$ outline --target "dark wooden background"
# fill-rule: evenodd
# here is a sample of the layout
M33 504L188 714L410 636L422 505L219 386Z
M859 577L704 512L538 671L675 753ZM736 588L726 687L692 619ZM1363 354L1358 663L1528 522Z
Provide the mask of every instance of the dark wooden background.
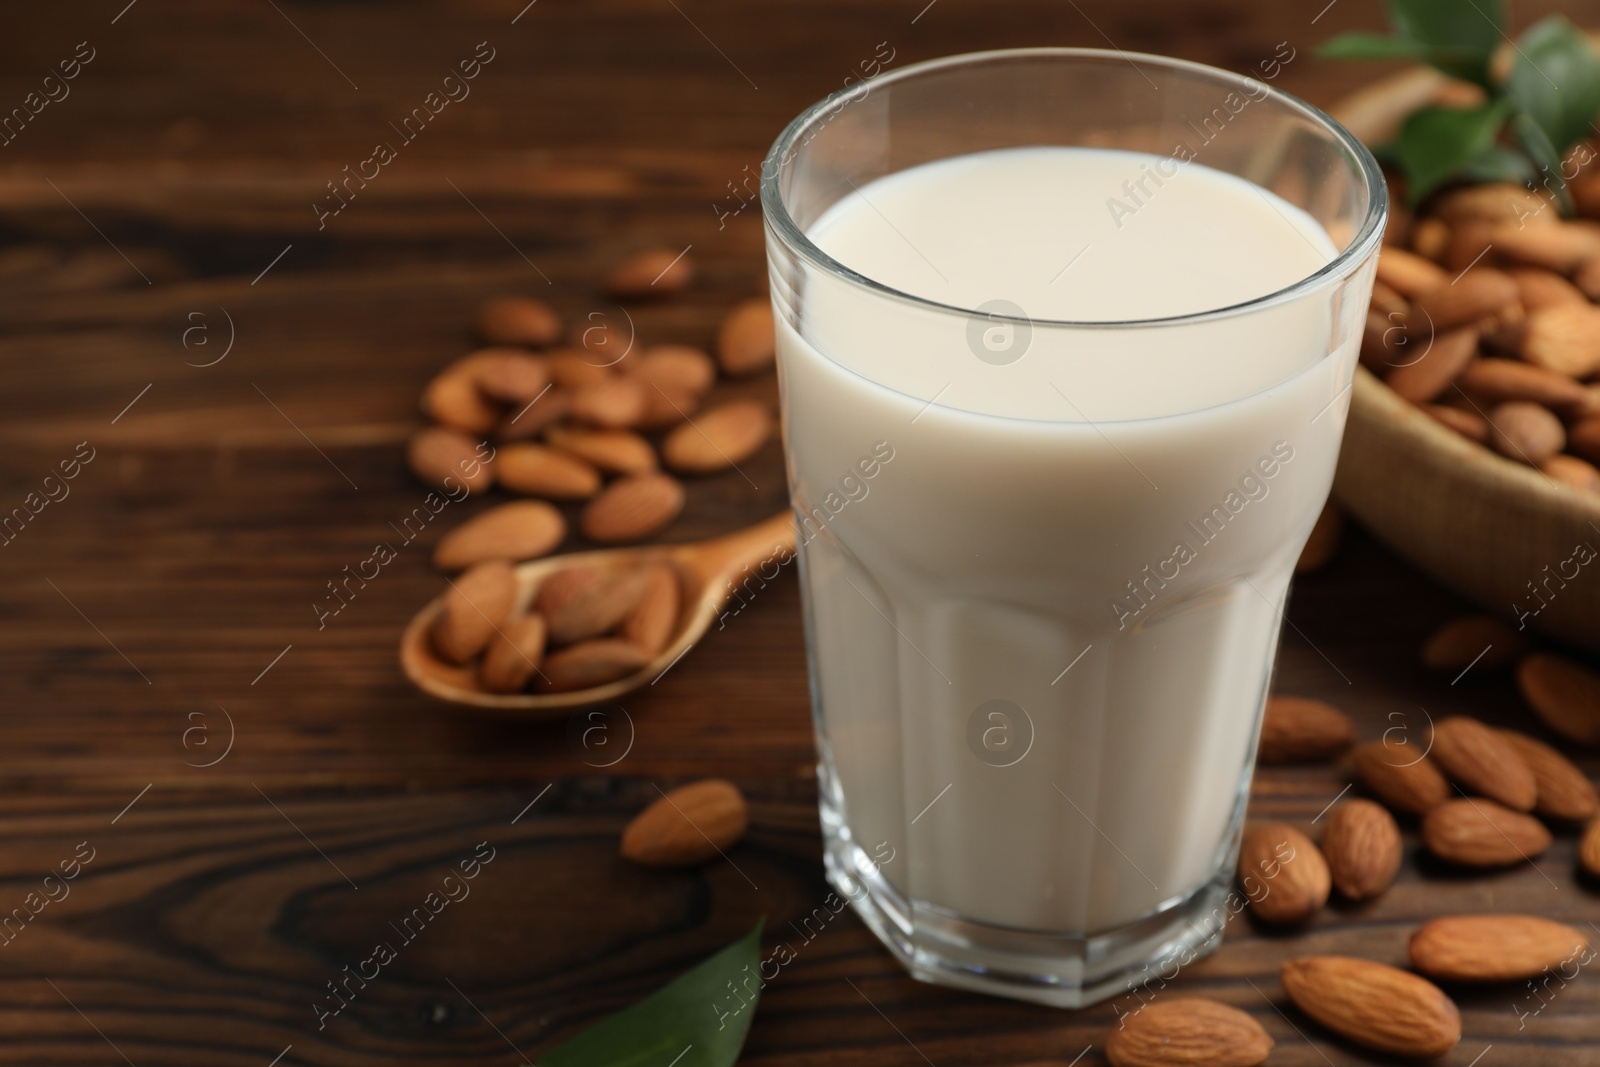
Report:
M18 906L84 841L96 857L57 901L0 948L0 1063L178 1065L519 1063L660 984L765 916L776 931L824 899L796 587L786 576L660 682L622 721L605 753L571 745L566 725L483 722L425 702L400 679L394 652L402 623L440 584L425 563L432 529L320 631L311 605L422 497L400 462L422 382L468 346L474 305L495 292L540 294L571 318L616 312L594 290L602 268L642 244L690 245L702 275L687 297L636 316L644 340L706 343L726 307L764 288L760 222L753 207L719 226L715 211L785 122L888 42L896 65L977 48L1060 43L1170 53L1245 71L1287 42L1297 53L1277 84L1326 105L1384 70L1315 59L1312 47L1334 31L1382 25L1376 1L1146 0L824 2L689 0L479 0L449 4L236 0L8 5L0 38L0 112L11 109L84 40L96 57L0 154L0 511L10 511L84 440L95 459L0 555L0 914ZM1070 1014L912 983L851 916L805 947L763 998L745 1055L750 1064L1097 1064L1111 1006ZM1526 717L1509 683L1479 672L1455 687L1415 666L1418 641L1462 606L1357 531L1333 567L1297 586L1280 666L1279 688L1338 701L1375 737L1393 713L1470 711L1506 724ZM1369 907L1329 909L1300 937L1273 936L1237 920L1219 954L1186 970L1180 985L1243 1006L1279 1041L1275 1064L1379 1063L1309 1023L1281 995L1276 966L1292 952L1346 951L1397 962L1417 921L1446 911L1525 910L1583 924L1600 917L1600 897L1575 882L1570 834L1536 866L1465 879L1410 856L1398 886ZM663 785L711 773L739 780L753 800L753 830L728 863L680 873L642 872L615 857L620 826ZM1587 972L1543 1006L1519 985L1461 992L1467 1035L1450 1064L1600 1063L1600 992ZM311 1003L482 840L496 860L343 1014L318 1031ZM496 51L463 102L452 104L320 233L310 204L484 40ZM775 446L750 468L758 489L733 475L696 484L672 539L720 533L775 511L785 495ZM1254 810L1308 821L1346 785L1333 768L1261 773ZM1519 26L1545 5L1515 4ZM1571 14L1600 24L1598 4Z

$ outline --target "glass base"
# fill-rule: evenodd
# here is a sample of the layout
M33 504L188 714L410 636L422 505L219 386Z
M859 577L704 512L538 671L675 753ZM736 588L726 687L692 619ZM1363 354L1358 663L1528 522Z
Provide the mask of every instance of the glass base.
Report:
M889 883L868 855L853 842L841 819L830 819L824 803L825 866L829 881L916 980L1058 1007L1079 1008L1122 994L1151 982L1172 978L1177 969L1217 948L1226 920L1231 871L1225 868L1197 890L1126 926L1086 936L1070 936L993 926L961 918L935 905L909 900Z

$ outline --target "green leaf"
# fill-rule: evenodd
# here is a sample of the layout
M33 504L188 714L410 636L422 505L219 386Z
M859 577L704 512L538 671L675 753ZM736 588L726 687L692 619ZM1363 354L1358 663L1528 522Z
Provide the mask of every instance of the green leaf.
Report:
M1492 144L1479 156L1469 160L1462 165L1461 172L1467 179L1476 182L1497 182L1528 183L1534 181L1535 167L1525 154L1500 144Z
M1594 130L1591 124L1600 108L1600 64L1583 33L1561 16L1555 14L1533 25L1520 38L1517 56L1506 88L1513 102L1536 121L1559 154Z
M1427 59L1426 47L1408 39L1364 32L1349 32L1330 39L1317 49L1317 54L1328 58L1371 59L1377 60L1400 58Z
M1508 102L1496 101L1471 109L1432 107L1419 109L1408 117L1390 148L1394 158L1407 178L1407 203L1413 207L1436 187L1457 173L1471 161L1481 159L1493 144L1509 110Z
M714 1067L729 1067L737 1061L755 1010L760 988L760 922L744 937L725 948L643 1000L592 1027L537 1059L538 1067Z
M1545 133L1541 124L1531 115L1524 111L1518 111L1511 119L1510 127L1518 142L1540 172L1536 180L1555 196L1559 210L1565 216L1573 215L1574 207L1562 173L1562 156Z
M1427 47L1427 60L1444 72L1489 88L1489 65L1494 49L1504 37L1505 14L1501 0L1391 0L1391 18L1400 36Z

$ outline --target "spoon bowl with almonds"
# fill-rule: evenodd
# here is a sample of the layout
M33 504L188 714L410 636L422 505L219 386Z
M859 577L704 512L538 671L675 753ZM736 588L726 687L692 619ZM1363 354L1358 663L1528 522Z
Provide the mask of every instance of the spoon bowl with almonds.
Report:
M498 560L479 563L451 580L448 589L418 612L402 634L399 660L406 676L417 688L441 701L507 717L540 718L614 700L659 678L704 635L748 574L792 559L796 548L793 516L786 511L734 534L701 542L586 551L514 564Z

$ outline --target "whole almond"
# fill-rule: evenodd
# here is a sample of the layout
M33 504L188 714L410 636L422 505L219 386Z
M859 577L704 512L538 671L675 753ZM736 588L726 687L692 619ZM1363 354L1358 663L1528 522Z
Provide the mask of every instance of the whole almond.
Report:
M1478 327L1469 325L1430 335L1413 335L1400 360L1384 380L1403 399L1416 403L1432 400L1447 388L1477 355L1479 338Z
M1415 968L1439 980L1458 982L1501 982L1529 979L1556 968L1588 949L1589 939L1577 929L1562 923L1530 915L1487 914L1440 917L1425 924L1409 939L1409 954Z
M1511 269L1507 271L1517 284L1521 303L1529 313L1547 307L1565 304L1572 305L1587 304L1590 298L1574 284L1555 272L1540 268L1524 267Z
M622 375L612 375L605 381L578 390L573 396L569 414L574 420L602 428L617 429L632 427L640 422L646 412L648 392L654 392L647 384L634 377Z
M1338 803L1330 812L1321 848L1329 869L1333 886L1347 899L1359 901L1373 897L1387 890L1398 874L1403 860L1403 844L1399 829L1392 815L1379 804L1362 798L1351 798Z
M1412 227L1410 238L1411 249L1421 256L1437 261L1445 255L1451 242L1452 234L1451 226L1441 218L1431 216L1416 220Z
M1559 453L1539 463L1539 469L1553 481L1587 492L1600 492L1600 468L1574 456Z
M666 526L681 512L685 502L685 492L682 484L666 474L653 473L623 477L616 480L585 506L581 519L583 535L594 541L609 544L643 540Z
M1452 716L1437 722L1430 755L1446 775L1468 791L1491 798L1513 811L1533 811L1537 797L1537 785L1533 772L1514 747L1496 730L1476 720L1461 716Z
M1420 294L1414 299L1407 330L1440 333L1469 324L1496 313L1506 305L1521 300L1517 282L1509 274L1481 265L1468 270L1458 278Z
M445 534L436 545L433 555L433 564L442 570L457 571L487 560L517 561L538 558L554 550L566 536L566 521L558 510L543 501L514 501L482 512Z
M538 399L551 384L551 373L547 362L542 358L514 349L490 348L474 353L464 360L479 388L486 396L519 409Z
M513 410L509 410L496 427L493 436L497 441L513 441L535 437L548 427L564 419L570 407L571 395L569 391L552 386L533 401Z
M1493 247L1496 225L1474 220L1463 220L1451 228L1449 243L1441 260L1451 276L1458 275L1485 260L1487 251Z
M1464 671L1469 667L1487 669L1505 669L1510 667L1528 650L1528 642L1507 624L1496 618L1484 615L1474 615L1453 619L1434 632L1423 646L1421 657L1423 664L1430 669L1448 671Z
M1265 1061L1275 1044L1252 1016L1220 1002L1200 997L1162 997L1123 1016L1120 1028L1112 1032L1104 1047L1108 1064L1117 1067L1253 1067Z
M625 640L610 637L581 642L548 654L540 669L538 688L551 692L567 692L600 686L628 676L648 665L650 659L640 648Z
M453 430L435 427L422 430L413 436L408 445L407 456L410 469L424 483L451 493L464 485L470 493L488 489L493 483L492 459L496 452L482 443Z
M550 373L554 382L560 387L573 392L608 381L617 373L615 368L600 356L576 349L562 349L550 353L547 358Z
M1396 743L1380 740L1358 746L1352 754L1352 763L1360 778L1377 797L1391 808L1413 814L1422 814L1449 799L1452 791L1442 773L1416 743Z
M592 465L564 451L526 442L514 442L501 447L497 457L496 476L501 486L509 491L560 500L586 499L595 495L601 487L601 477Z
M1370 309L1379 313L1386 318L1391 315L1403 319L1410 309L1410 302L1396 290L1380 281L1375 280L1370 305Z
M664 429L678 426L695 413L700 406L701 394L679 386L649 382L645 384L645 405L643 413L635 427L642 430Z
M432 631L434 646L445 661L463 665L481 652L511 612L518 590L514 572L505 561L495 560L477 564L452 581L444 596L442 609L435 620Z
M1571 411L1587 402L1587 394L1583 386L1568 375L1513 359L1481 358L1472 362L1460 375L1457 384L1474 396L1492 402L1515 400L1531 401L1559 411Z
M1274 695L1268 697L1263 718L1257 759L1264 764L1278 764L1320 762L1334 758L1350 748L1356 741L1354 726L1346 714L1328 703L1316 699L1296 696Z
M585 564L570 564L542 577L535 591L532 604L533 610L548 618L562 614L571 603L588 595L600 585L603 577L598 568Z
M471 435L480 437L494 428L502 417L501 407L483 393L472 375L458 368L448 369L427 383L422 398L422 406L425 413L441 425Z
M1600 418L1586 418L1573 426L1569 434L1568 447L1575 454L1595 463L1600 463Z
M1600 308L1586 304L1547 307L1530 315L1520 350L1522 357L1530 363L1578 378L1586 378L1600 369Z
M1600 879L1600 817L1590 821L1579 842L1578 855L1581 868L1592 878Z
M1414 299L1427 291L1449 282L1451 276L1435 263L1419 255L1397 248L1385 246L1381 251L1377 265L1377 279L1409 299Z
M1537 784L1537 801L1534 811L1542 817L1573 821L1587 820L1600 811L1600 798L1594 785L1580 769L1553 747L1518 731L1502 730L1501 735L1515 749L1532 771Z
M716 372L715 364L705 352L690 345L656 345L645 350L627 369L648 383L659 385L669 390L677 389L699 394L706 392L714 383Z
M1491 446L1508 458L1534 465L1560 452L1565 446L1565 431L1559 419L1543 406L1528 401L1509 401L1496 406L1488 415L1491 428Z
M555 447L587 462L607 473L636 475L652 472L657 468L656 454L648 441L637 434L627 430L590 430L553 426L546 432L546 439Z
M1514 183L1498 182L1460 187L1440 195L1431 209L1439 218L1451 223L1470 220L1494 223L1549 224L1559 220L1559 213L1551 201L1543 194Z
M707 473L736 465L757 452L771 434L772 418L766 405L759 401L746 399L729 401L702 413L669 434L662 444L662 456L668 466L685 473Z
M1265 922L1276 924L1294 924L1307 920L1327 902L1331 884L1328 865L1314 843L1303 833L1287 823L1265 822L1247 824L1242 835L1238 868L1239 879L1249 897L1252 912ZM1265 885L1264 895L1256 896L1255 884Z
M1600 236L1587 227L1564 221L1555 225L1524 227L1518 222L1496 225L1489 236L1495 255L1522 264L1547 268L1562 274L1570 274L1586 260L1600 254Z
M770 301L764 297L747 300L736 306L723 322L719 330L717 341L718 360L723 372L741 377L767 368L773 361L775 348L773 311Z
M518 297L500 297L483 302L478 313L478 328L483 337L492 344L521 345L540 347L554 343L561 334L561 320L549 306L538 300Z
M1287 960L1280 975L1287 995L1301 1010L1321 1024L1362 1046L1402 1056L1429 1057L1441 1055L1458 1044L1462 1032L1459 1010L1451 999L1425 978L1373 961L1341 956L1313 956Z
M649 866L666 867L690 866L709 860L734 845L743 837L748 825L748 808L742 793L729 781L718 779L707 779L679 787L663 794L630 822L622 835L620 853L626 859Z
M640 299L662 297L686 289L694 275L694 265L686 253L663 247L647 248L634 254L619 264L607 275L604 288L608 295L621 299Z
M1550 846L1550 832L1535 817L1508 809L1490 800L1481 798L1458 798L1439 805L1428 812L1422 823L1422 838L1429 851L1441 859L1462 866L1482 868L1502 867L1529 861Z
M1318 516L1295 564L1295 573L1300 574L1312 573L1325 567L1337 553L1342 541L1344 523L1342 509L1330 499L1323 507Z
M600 576L589 588L566 600L558 609L550 610L547 605L541 612L547 618L549 638L553 645L566 645L605 634L623 623L640 599L644 591L648 572L637 568L629 568Z
M1522 695L1548 727L1569 740L1585 745L1600 745L1600 675L1572 661L1550 653L1534 653L1524 658L1517 667L1517 682Z
M679 581L676 573L670 565L659 564L646 569L643 590L638 601L625 620L620 635L637 645L650 656L655 656L665 648L676 632L681 596Z
M523 690L537 671L544 654L547 634L545 620L539 614L529 614L507 622L490 640L480 664L478 677L483 690L494 693L513 693Z
M1436 404L1421 405L1423 411L1459 434L1479 444L1487 444L1490 434L1490 427L1486 419L1475 413L1458 408Z

